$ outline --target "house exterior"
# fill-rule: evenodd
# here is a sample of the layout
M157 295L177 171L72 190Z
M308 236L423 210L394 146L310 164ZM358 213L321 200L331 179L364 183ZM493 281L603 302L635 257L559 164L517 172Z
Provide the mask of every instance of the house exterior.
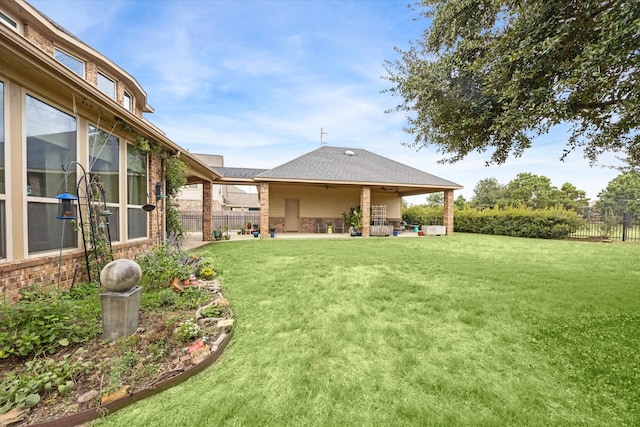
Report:
M250 193L237 186L214 184L212 190L212 207L214 212L227 211L240 211L259 210L259 205L257 193ZM201 212L202 208L202 192L203 184L197 183L184 186L180 191L176 200L179 205L180 211L186 213ZM199 159L212 168L220 168L224 167L224 159L222 155L200 154L193 154Z
M55 197L63 192L76 193L78 182L84 177L99 178L105 191L104 199L110 214L108 224L115 258L130 257L157 242L165 228L164 199L153 197L157 182L164 189L164 162L167 156L178 156L189 168L188 182L210 183L219 177L208 165L168 139L163 132L142 116L154 111L147 103L147 95L133 76L49 19L23 0L3 0L0 4L0 293L5 300L14 301L21 287L42 284L56 284L63 288L86 279L85 256L81 234L71 222L57 218L60 200ZM211 185L203 185L202 200L211 200ZM211 222L204 224L204 235L210 239ZM141 208L146 205L157 206L152 214ZM212 210L209 202L204 204L203 210ZM150 145L158 149L147 150Z
M278 232L316 232L330 224L342 224L345 231L349 225L344 223L343 213L353 208L361 208L363 217L363 236L371 235L371 213L384 206L385 225L398 226L402 220L402 197L444 191L444 223L447 234L453 234L453 191L464 187L457 184L362 149L323 146L316 150L269 170L219 167L213 168L221 177L218 182L232 184L252 184L258 185L261 217L260 227L263 231L274 225ZM267 233L261 233L262 238L268 237Z

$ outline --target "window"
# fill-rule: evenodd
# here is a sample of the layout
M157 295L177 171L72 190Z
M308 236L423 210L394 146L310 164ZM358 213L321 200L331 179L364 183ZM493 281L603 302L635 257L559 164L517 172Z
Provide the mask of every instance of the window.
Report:
M0 195L5 194L5 184L6 180L5 175L5 148L4 117L4 84L0 80Z
M4 115L4 84L0 80L0 258L6 258L6 227L5 204L5 200L4 196L5 192L5 150Z
M123 104L125 109L129 111L131 111L131 97L126 91L124 94Z
M0 22L1 22L5 25L6 25L15 31L17 31L18 27L17 22L12 19L8 16L2 12L0 12Z
M54 48L54 58L72 71L78 75L83 78L85 77L85 66L84 62L57 48Z
M89 165L88 170L99 177L100 182L105 192L105 198L107 203L119 203L119 139L113 135L89 125Z
M88 129L89 133L89 158L88 169L93 175L98 177L104 191L106 204L112 215L102 221L108 221L111 241L119 241L118 203L119 201L119 139L113 135L89 125Z
M147 237L147 212L142 209L142 206L147 203L147 157L145 152L131 145L127 145L127 235L129 239L136 238Z
M99 90L111 98L115 100L115 81L104 74L98 71L97 76L97 86Z
M67 168L72 161L76 160L76 118L28 95L26 99L27 169L28 233L28 245L29 253L65 248L77 247L77 234L71 224L64 220L56 220L58 202L55 196L65 191L76 195L76 177L75 166L66 174L61 167Z

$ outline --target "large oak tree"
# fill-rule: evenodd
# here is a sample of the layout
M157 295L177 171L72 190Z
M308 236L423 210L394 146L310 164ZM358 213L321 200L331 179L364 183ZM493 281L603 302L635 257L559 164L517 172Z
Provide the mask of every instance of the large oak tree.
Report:
M510 156L518 156L531 146L532 139L558 124L570 124L571 130L563 155L577 149L594 163L604 151L618 152L632 162L640 162L639 106L640 0L424 0L417 6L429 23L421 39L414 41L408 50L400 50L400 59L386 62L387 77L394 86L388 90L403 100L394 110L405 112L408 120L407 131L415 136L413 147L436 145L445 156L445 161L459 161L471 152L490 152L490 163L503 164Z

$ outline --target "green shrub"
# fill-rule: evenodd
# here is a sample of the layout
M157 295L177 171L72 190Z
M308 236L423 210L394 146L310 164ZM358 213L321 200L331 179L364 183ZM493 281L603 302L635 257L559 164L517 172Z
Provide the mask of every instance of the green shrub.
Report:
M0 359L6 358L12 355L23 357L48 353L53 354L59 347L81 342L100 333L100 304L97 298L88 297L81 300L74 299L69 294L56 291L49 292L27 291L26 297L13 305L5 304L0 304Z
M547 209L535 210L528 208L515 208L479 210L469 208L455 211L455 231L462 232L536 238L565 238L570 234L576 231L582 224L582 220L576 212L560 209Z
M69 395L74 386L74 380L82 374L90 372L94 366L90 361L84 360L82 356L86 351L79 347L75 354L75 358L71 360L71 355L67 354L59 362L49 358L35 359L25 363L26 372L18 375L10 372L0 383L0 413L5 413L13 408L35 406L41 399L42 394L56 392L63 396Z
M198 270L199 258L191 256L185 251L181 250L176 241L168 241L141 256L137 256L136 259L143 272L140 285L151 288L162 288L168 286L170 282L174 277L183 280L188 278Z
M402 218L407 224L422 225L442 225L443 221L443 206L431 206L421 205L419 206L403 207Z

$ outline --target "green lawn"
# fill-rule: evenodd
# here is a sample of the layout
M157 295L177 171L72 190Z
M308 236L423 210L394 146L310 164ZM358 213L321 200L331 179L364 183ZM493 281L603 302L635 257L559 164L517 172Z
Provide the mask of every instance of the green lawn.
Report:
M404 239L384 238L329 240L255 240L211 245L201 251L221 270L224 287L232 303L237 321L235 334L223 357L212 367L179 386L113 414L97 424L107 426L204 426L233 425L390 426L471 425L475 426L570 425L603 426L640 425L640 245L539 240L463 234L448 237Z

